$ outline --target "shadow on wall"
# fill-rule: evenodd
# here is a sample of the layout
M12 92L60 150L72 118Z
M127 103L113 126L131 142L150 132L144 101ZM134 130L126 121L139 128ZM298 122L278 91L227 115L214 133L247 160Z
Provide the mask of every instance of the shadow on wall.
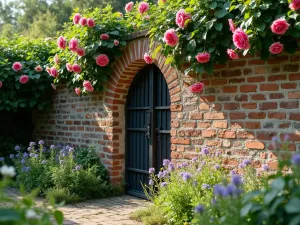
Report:
M25 111L13 112L1 110L0 113L0 122L1 126L0 133L0 156L6 156L14 151L15 144L27 146L32 137L32 133L33 127L32 120L31 111Z

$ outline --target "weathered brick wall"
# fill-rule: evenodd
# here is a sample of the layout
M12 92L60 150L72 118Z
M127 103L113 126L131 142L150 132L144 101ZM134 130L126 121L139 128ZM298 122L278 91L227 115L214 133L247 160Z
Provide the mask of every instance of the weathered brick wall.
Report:
M268 163L272 168L276 168L277 152L271 147L271 140L274 135L283 140L285 134L289 134L291 140L288 153L300 150L300 114L299 109L300 91L299 87L300 79L300 73L299 68L300 56L281 56L265 62L258 58L248 57L230 62L226 65L217 66L213 75L203 75L201 79L206 85L204 93L197 95L191 94L186 87L196 80L178 73L176 69L164 64L165 58L159 55L155 64L162 70L168 84L171 98L171 129L171 157L176 160L189 159L196 155L196 149L206 145L212 151L221 151L224 156L224 163L231 165L237 165L244 157L253 158L254 165L259 166L263 163ZM93 94L82 97L78 97L71 91L64 89L57 91L54 95L52 112L35 115L35 136L56 143L67 143L78 145L95 145L101 152L100 156L109 170L113 181L118 183L122 178L124 167L125 145L124 140L125 118L124 111L127 93L130 85L135 75L145 64L143 57L144 53L148 52L149 44L148 38L133 40L124 51L124 55L115 64L112 77L107 86L107 90L102 94Z

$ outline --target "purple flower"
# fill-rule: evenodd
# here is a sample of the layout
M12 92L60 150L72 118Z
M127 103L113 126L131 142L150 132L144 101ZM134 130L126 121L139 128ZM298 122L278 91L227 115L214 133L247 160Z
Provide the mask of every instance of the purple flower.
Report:
M32 147L33 147L37 144L34 142L30 142L29 146Z
M236 186L239 186L243 183L241 177L238 175L232 175L231 179L231 183Z
M183 172L182 174L181 172L182 179L185 181L189 180L192 176L191 174L187 172Z
M30 151L33 149L30 147L28 147L27 150Z
M217 201L215 198L211 200L211 204L214 205L218 202Z
M290 135L289 134L285 134L284 137L284 141L289 141L290 139Z
M242 190L236 186L232 185L228 185L226 189L228 194L229 195L234 197L239 196L242 192Z
M34 154L33 156L34 158L38 158L39 155L38 154Z
M175 165L172 163L171 162L168 166L168 169L170 172L175 170Z
M273 136L272 139L272 145L275 150L277 148L277 144L279 140L280 139L276 136Z
M154 185L154 182L151 178L149 181L149 185L152 186Z
M270 169L270 168L267 164L263 164L261 168L263 171L269 171Z
M168 183L166 182L162 182L161 185L161 187L166 187Z
M41 160L43 161L40 163L45 164L48 162L46 160Z
M10 154L9 157L11 159L13 159L15 157L14 154Z
M292 160L291 160L294 165L300 166L300 154L296 154L292 156Z
M4 157L0 157L0 162L4 161Z
M221 152L219 151L217 151L216 154L217 157L221 156Z
M31 153L30 152L29 157L34 157L35 155L35 153Z
M169 175L169 171L168 170L164 170L163 173L163 177L165 177Z
M27 172L30 171L30 167L23 166L22 169L23 172Z
M179 169L181 169L182 168L182 164L178 164L177 167Z
M37 143L40 145L44 145L44 141L42 140L41 140Z
M202 170L202 168L200 166L198 169L197 167L197 172L201 172Z
M201 154L205 155L209 154L209 151L207 147L203 147L201 151Z
M247 166L248 165L252 164L251 163L251 161L249 159L245 159L245 161L244 159L242 163Z
M51 149L55 149L55 145L51 145L50 148Z
M163 161L163 165L164 167L169 165L170 161L171 160L165 159Z
M192 162L196 162L198 159L198 157L193 157L192 160Z
M69 150L69 153L73 153L74 152L74 148L69 148L68 152Z
M214 167L215 171L216 170L220 169L220 166L216 164Z
M238 173L234 170L231 170L230 173L232 175L234 175Z
M227 188L221 185L218 184L214 186L214 195L217 196L225 197L229 195L228 194Z
M26 162L25 158L24 160L23 158L20 162L23 164Z
M164 174L161 170L157 175L157 176L159 179L164 178Z
M200 204L195 207L195 212L198 213L203 213L204 211L204 206Z
M155 168L151 167L150 169L149 167L149 174L151 174L155 173Z
M28 158L28 153L25 152L23 155L23 158Z
M206 161L202 161L201 164L202 166L206 165Z
M182 167L187 167L188 165L185 161L183 164L182 162Z
M42 150L45 154L47 151L47 150L44 146Z
M81 170L81 166L80 165L76 165L75 168L75 170L78 170L76 171Z
M20 151L21 149L17 144L15 147L15 151Z
M210 189L212 187L208 184L204 184L202 185L202 189L206 190L204 189Z

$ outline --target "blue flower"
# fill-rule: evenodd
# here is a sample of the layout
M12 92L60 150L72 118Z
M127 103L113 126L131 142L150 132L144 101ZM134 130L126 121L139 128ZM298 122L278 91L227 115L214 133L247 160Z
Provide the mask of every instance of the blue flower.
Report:
M209 154L209 151L207 147L203 147L201 151L201 154L205 155Z
M292 160L291 160L294 165L300 166L300 154L296 154L292 156Z
M149 167L149 174L155 173L155 168L151 167L150 169Z
M170 172L175 170L175 165L172 163L171 162L168 166L168 169Z
M219 151L217 151L216 154L217 157L221 156L222 153Z
M230 173L232 175L234 175L238 173L234 170L231 170Z
M51 145L50 148L51 149L55 149L55 145Z
M9 157L11 159L13 159L15 157L14 154L10 154Z
M164 177L164 173L161 171L160 171L157 176L159 179Z
M27 150L30 151L32 150L32 147L28 147Z
M4 157L0 157L0 162L4 161Z
M208 184L203 184L202 187L202 189L210 189L212 187Z
M236 186L239 186L243 183L241 177L238 175L232 175L231 179L231 183Z
M230 185L227 186L227 191L228 195L235 197L239 196L242 192L242 190L236 186L230 184Z
M74 148L69 148L68 152L71 153L75 152L74 151Z
M215 165L214 168L216 170L220 169L220 166L219 165Z
M20 162L23 164L26 162L25 158L24 160L23 158Z
M170 162L170 160L166 159L164 159L163 162L163 166L168 166Z
M262 166L262 170L265 171L269 171L270 169L270 168L267 164L263 164Z
M34 142L30 142L29 146L32 147L33 147L37 144Z
M23 155L23 158L28 158L28 153L25 152Z
M161 185L161 187L166 187L168 183L166 182L162 182Z
M197 162L198 158L199 157L193 157L192 160L192 162Z
M187 167L188 165L185 161L183 164L182 162L182 167Z
M203 213L204 211L204 206L200 204L195 207L195 212L198 213Z
M22 169L23 172L27 172L30 171L30 167L23 166Z
M213 192L215 196L219 196L224 197L228 196L228 193L227 188L221 185L218 184L214 186L214 192Z
M152 186L154 185L154 182L151 178L149 181L149 185Z
M20 151L21 149L17 144L15 147L15 151Z
M183 180L185 181L189 180L192 176L190 173L186 172L182 172L181 175Z
M14 157L19 158L20 156L20 154L16 154L16 156Z
M41 160L43 161L40 163L45 164L48 162L46 160Z
M44 145L44 141L42 140L41 140L37 143L40 145Z
M76 165L75 168L75 170L78 170L76 171L81 170L82 167L80 165Z

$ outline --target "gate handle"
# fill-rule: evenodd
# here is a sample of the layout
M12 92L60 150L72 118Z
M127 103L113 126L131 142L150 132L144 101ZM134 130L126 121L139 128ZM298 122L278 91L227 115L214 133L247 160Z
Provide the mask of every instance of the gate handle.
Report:
M148 138L150 138L151 128L150 124L151 118L151 114L149 110L145 111L146 113L146 122L145 129L146 127L145 136Z

